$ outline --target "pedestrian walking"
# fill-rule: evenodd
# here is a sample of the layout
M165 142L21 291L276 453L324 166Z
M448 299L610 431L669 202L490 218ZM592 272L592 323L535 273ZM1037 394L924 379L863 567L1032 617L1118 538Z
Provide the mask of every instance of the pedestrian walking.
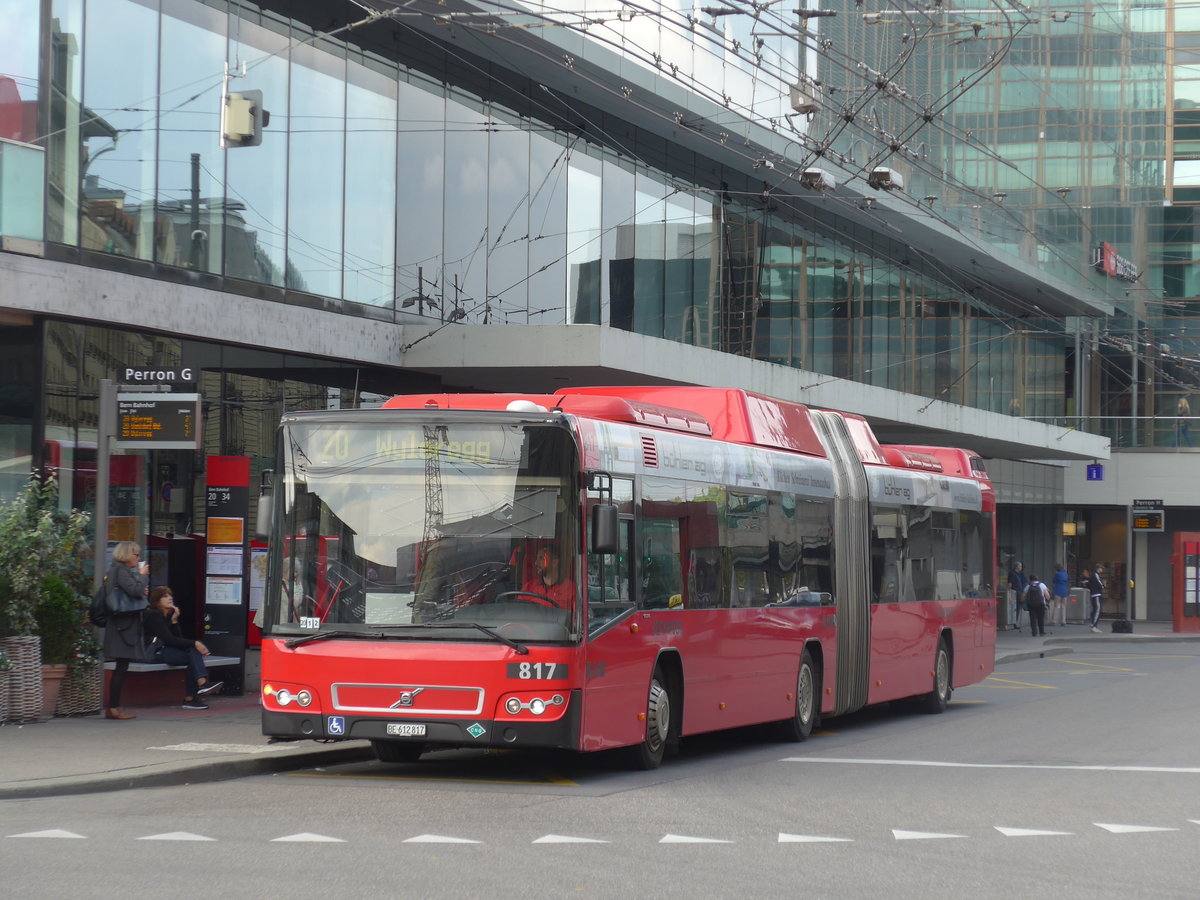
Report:
M1069 595L1069 575L1062 564L1058 563L1055 568L1055 572L1052 578L1051 591L1051 603L1048 617L1051 625L1066 625L1066 606Z
M1046 636L1045 623L1046 610L1049 602L1050 593L1048 589L1036 576L1031 574L1028 583L1024 596L1024 603L1029 613L1031 632L1031 636Z
M1182 446L1185 442L1188 447L1192 447L1189 434L1190 405L1186 397L1181 396L1177 402L1176 443L1176 447Z
M1008 582L1009 590L1013 592L1013 602L1010 607L1010 619L1014 630L1020 630L1021 612L1024 605L1024 596L1028 581L1023 569L1023 563L1015 560L1008 575Z
M1089 592L1091 605L1090 614L1090 620L1091 632L1100 633L1098 625L1100 617L1103 592L1105 587L1102 577L1103 569L1098 565L1090 570L1086 568L1082 571L1084 583Z

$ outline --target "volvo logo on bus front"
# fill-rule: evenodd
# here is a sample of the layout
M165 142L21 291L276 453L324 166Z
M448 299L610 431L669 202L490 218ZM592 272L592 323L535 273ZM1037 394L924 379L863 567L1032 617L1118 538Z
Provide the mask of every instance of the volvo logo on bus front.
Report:
M411 707L416 696L424 690L424 688L416 688L410 691L408 690L402 692L397 702L389 708L394 709L402 707Z

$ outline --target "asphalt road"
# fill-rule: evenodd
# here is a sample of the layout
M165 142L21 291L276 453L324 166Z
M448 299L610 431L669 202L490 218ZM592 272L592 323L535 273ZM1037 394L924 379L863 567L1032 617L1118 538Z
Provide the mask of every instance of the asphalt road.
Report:
M32 898L139 896L278 897L367 896L482 898L632 897L995 898L1195 898L1200 878L1200 731L1195 685L1200 684L1200 652L1176 645L1133 645L1002 665L986 683L957 691L949 711L938 717L885 707L830 722L807 744L784 744L753 730L692 739L657 772L631 773L607 757L534 756L466 751L435 753L416 765L354 764L212 784L0 803L0 880L6 895Z

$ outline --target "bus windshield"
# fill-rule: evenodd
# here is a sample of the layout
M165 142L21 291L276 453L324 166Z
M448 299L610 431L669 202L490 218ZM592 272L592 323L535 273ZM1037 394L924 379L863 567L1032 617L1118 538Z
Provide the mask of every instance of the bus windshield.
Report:
M328 631L424 640L568 641L579 638L579 601L575 574L579 565L578 464L576 446L567 428L553 424L423 423L381 412L379 423L348 422L333 415L298 416L281 429L280 459L285 469L275 487L275 513L264 627L268 634L303 635Z

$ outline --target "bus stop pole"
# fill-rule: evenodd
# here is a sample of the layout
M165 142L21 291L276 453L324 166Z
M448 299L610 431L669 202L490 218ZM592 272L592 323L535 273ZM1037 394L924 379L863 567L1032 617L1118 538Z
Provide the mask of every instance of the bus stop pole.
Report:
M112 379L100 379L98 402L97 459L95 511L95 543L93 569L94 588L98 588L107 570L110 478L110 442L116 427L116 391Z

